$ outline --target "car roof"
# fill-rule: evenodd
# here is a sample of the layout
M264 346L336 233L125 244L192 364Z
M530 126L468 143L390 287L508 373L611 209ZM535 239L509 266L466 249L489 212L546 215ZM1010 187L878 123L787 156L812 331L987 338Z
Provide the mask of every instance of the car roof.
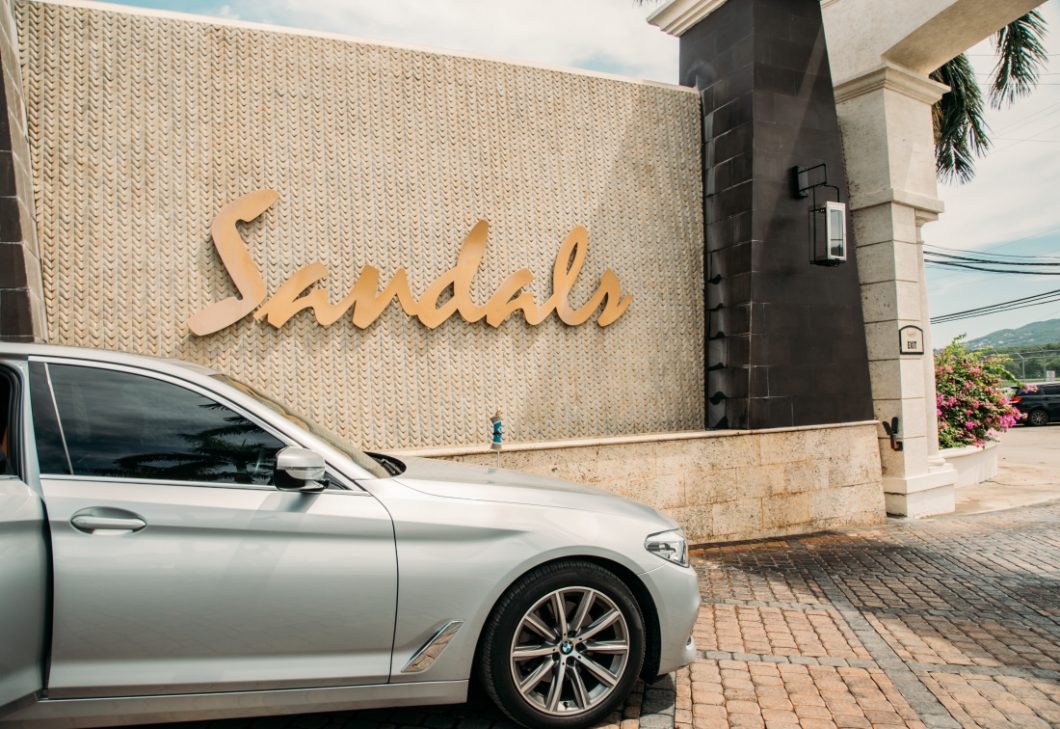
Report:
M209 376L219 374L216 370L199 364L174 358L165 358L103 349L36 343L0 342L0 356L54 357L141 367L176 374L186 374L190 372L198 375Z

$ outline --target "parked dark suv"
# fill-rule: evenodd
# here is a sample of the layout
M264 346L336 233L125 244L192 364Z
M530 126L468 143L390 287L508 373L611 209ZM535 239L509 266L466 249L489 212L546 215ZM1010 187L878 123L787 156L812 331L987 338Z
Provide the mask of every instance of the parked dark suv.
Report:
M1044 425L1052 421L1060 421L1060 383L1039 384L1034 391L1019 390L1011 401L1020 411L1026 414L1026 424L1033 426Z

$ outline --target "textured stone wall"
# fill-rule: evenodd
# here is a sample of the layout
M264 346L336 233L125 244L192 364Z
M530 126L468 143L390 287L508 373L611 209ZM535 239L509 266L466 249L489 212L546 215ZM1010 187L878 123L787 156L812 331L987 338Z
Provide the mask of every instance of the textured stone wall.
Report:
M0 68L3 78L0 84L0 339L11 341L39 341L45 338L45 309L39 249L33 214L33 188L30 171L31 162L26 132L26 112L23 98L16 28L11 5L5 2L0 5Z
M226 370L366 445L380 447L483 443L489 416L501 408L510 438L524 441L703 428L703 237L698 98L691 90L359 43L326 37L21 0L16 3L50 341L181 357ZM534 328L515 316L498 329L453 318L432 332L393 306L368 330L357 330L346 317L323 329L304 311L279 330L249 317L212 336L194 338L185 322L205 305L236 293L210 241L209 224L223 206L258 188L275 188L280 199L241 232L271 294L300 266L320 260L331 270L324 282L334 302L348 292L364 264L380 267L384 280L403 265L417 294L454 263L460 243L478 219L490 221L489 244L471 295L482 304L507 275L526 266L536 275L529 288L541 303L550 293L553 261L562 241L576 225L589 229L589 252L571 303L585 302L605 269L612 268L634 300L626 314L610 327L567 327L553 317Z
M502 467L583 482L646 503L668 513L684 527L691 544L740 540L862 526L884 521L880 460L874 422L819 428L814 427L767 431L721 431L639 442L576 442L543 449L502 452ZM447 455L454 460L493 466L498 462L495 453Z

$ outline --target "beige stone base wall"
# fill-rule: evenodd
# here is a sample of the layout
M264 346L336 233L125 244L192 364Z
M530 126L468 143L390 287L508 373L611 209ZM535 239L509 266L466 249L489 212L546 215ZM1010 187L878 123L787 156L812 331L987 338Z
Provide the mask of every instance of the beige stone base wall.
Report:
M512 446L500 454L501 467L586 483L646 503L672 515L684 528L691 544L741 540L877 524L885 518L876 425L872 422L765 431L721 431L563 441ZM498 455L483 448L406 451L409 455L430 455L495 467Z

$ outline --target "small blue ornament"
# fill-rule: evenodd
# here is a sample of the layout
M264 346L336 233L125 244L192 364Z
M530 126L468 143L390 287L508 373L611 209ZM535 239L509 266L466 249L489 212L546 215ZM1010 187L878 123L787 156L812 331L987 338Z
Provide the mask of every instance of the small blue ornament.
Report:
M492 450L501 450L503 437L503 424L499 409L490 420L491 428L491 442L490 446Z

